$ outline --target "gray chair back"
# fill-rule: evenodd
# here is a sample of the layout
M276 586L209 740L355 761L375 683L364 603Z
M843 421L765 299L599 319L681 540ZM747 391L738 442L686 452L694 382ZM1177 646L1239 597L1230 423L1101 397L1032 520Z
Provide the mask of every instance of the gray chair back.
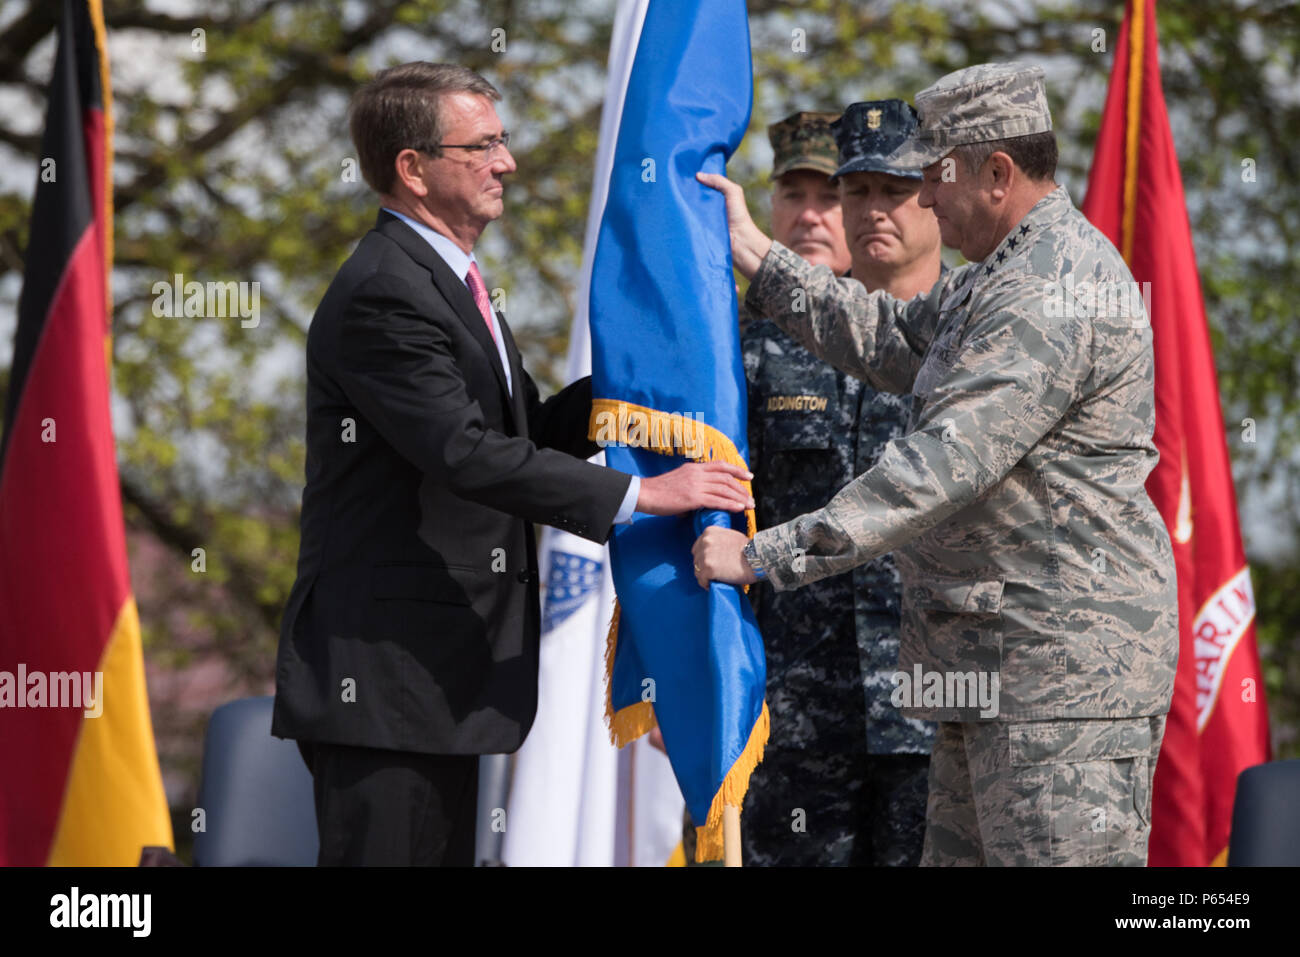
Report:
M205 738L198 806L204 810L206 828L195 835L194 859L197 866L314 866L319 852L311 776L294 741L271 737L272 696L236 700L217 709L210 719Z
M1239 774L1233 810L1229 848L1228 866L1300 866L1300 759L1266 763L1248 768Z

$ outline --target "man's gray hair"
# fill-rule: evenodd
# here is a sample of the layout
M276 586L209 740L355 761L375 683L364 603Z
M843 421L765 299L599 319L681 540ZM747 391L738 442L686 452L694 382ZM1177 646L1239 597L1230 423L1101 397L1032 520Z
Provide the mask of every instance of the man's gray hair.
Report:
M501 95L491 83L470 69L454 64L436 64L416 61L382 70L355 93L349 109L350 130L364 179L377 193L390 193L396 178L395 158L402 149L419 149L437 157L443 152L438 147L443 135L441 100L445 94L464 92L501 100Z
M1015 137L965 144L954 147L952 152L962 163L967 174L974 175L995 152L1005 152L1020 170L1031 179L1037 181L1048 181L1054 179L1059 153L1055 135L1052 130Z

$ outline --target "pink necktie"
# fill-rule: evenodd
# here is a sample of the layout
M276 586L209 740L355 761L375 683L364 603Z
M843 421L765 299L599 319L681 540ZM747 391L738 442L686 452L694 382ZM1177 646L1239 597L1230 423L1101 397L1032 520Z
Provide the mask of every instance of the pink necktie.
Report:
M475 262L471 262L466 277L467 285L494 341L496 340L490 304L484 281Z

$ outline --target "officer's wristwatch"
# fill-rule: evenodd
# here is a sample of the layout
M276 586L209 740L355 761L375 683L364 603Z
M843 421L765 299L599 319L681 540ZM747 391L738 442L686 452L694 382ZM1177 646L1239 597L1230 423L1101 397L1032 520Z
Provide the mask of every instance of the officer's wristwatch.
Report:
M745 546L742 553L745 558L754 572L758 580L765 580L767 576L757 555L754 540L750 539Z

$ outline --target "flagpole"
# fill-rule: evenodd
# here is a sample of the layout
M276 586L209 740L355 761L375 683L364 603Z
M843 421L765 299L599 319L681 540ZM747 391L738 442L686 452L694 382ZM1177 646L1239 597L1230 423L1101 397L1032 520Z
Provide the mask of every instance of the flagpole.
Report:
M723 823L724 867L742 867L741 853L740 808L734 805L727 804L723 806Z

